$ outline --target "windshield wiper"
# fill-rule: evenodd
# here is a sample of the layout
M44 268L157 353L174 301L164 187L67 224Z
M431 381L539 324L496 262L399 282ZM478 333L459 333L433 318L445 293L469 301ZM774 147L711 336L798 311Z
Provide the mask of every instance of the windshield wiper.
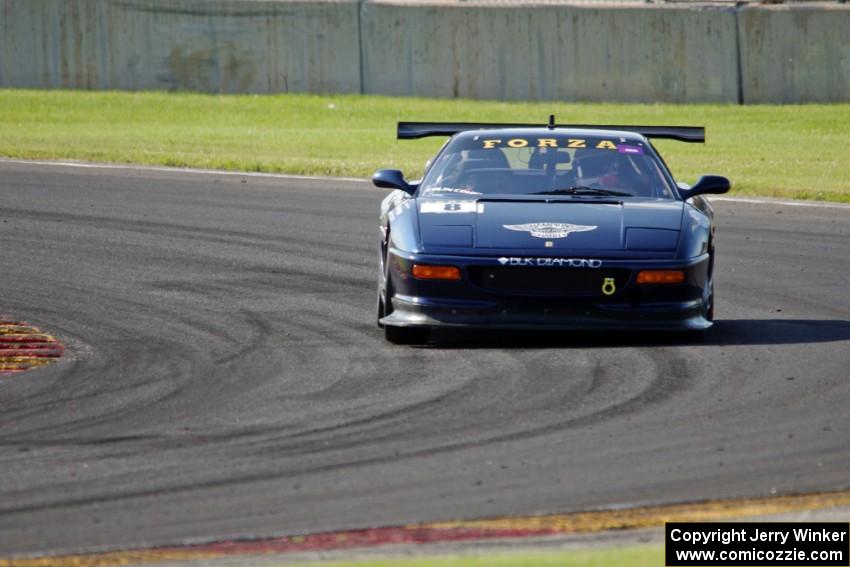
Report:
M586 195L624 196L633 196L632 194L628 193L610 190L595 188L584 186L573 186L573 187L530 193L531 194L538 194L542 195L551 194Z

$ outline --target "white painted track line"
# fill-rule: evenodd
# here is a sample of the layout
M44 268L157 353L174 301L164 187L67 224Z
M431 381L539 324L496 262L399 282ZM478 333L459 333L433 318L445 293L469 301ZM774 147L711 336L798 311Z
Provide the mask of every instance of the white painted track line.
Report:
M247 172L223 170L185 168L175 167L123 164L103 164L69 161L49 161L0 158L0 163L11 163L29 165L37 165L80 168L85 169L99 169L160 172L169 173L229 175L230 176L275 178L293 180L322 180L369 183L369 179L363 178L316 176L260 172Z

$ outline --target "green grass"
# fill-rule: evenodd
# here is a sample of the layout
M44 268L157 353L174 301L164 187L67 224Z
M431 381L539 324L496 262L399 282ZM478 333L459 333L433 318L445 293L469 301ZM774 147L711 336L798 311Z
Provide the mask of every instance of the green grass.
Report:
M706 125L708 142L704 145L661 141L657 143L678 180L693 182L699 174L713 172L731 177L735 194L817 199L850 202L850 104L775 106L519 103L346 95L211 95L153 92L135 93L113 92L0 90L0 156L34 159L65 159L272 172L365 177L381 167L395 167L415 178L444 140L395 141L394 131L396 120L423 120L545 122L549 113L555 113L560 122L645 124Z
M663 547L657 546L636 546L624 548L610 548L574 551L546 552L519 552L481 555L428 556L405 558L373 559L343 562L320 563L321 567L614 567L658 567L664 565ZM315 565L317 563L309 563L302 566Z

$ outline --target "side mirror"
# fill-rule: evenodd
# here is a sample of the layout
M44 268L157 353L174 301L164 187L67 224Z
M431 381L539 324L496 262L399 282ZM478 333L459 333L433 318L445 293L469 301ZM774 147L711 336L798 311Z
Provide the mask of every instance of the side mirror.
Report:
M398 189L412 195L416 190L417 186L409 184L405 179L403 174L400 170L386 169L375 172L372 177L372 181L375 186L382 188Z
M684 184L679 184L680 191L685 199L704 194L723 194L728 192L731 187L731 183L728 178L715 175L706 175L701 177L696 184L687 189L682 186Z

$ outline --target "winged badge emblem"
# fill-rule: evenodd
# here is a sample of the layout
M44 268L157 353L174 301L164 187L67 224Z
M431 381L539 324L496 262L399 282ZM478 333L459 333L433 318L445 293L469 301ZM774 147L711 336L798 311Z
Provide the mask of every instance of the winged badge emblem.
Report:
M529 224L511 225L503 225L503 227L509 230L518 231L529 232L532 237L550 239L564 238L575 232L583 232L595 230L598 226L581 225L566 223L527 223Z

